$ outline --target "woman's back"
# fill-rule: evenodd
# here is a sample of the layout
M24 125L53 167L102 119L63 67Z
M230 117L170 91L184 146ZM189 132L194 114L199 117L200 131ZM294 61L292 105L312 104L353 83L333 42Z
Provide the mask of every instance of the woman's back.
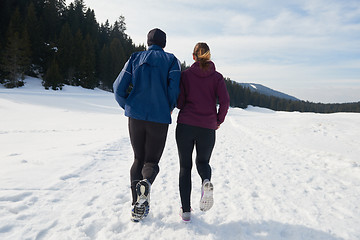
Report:
M210 61L208 65L207 69L202 69L199 62L195 62L191 67L182 73L180 87L180 95L178 99L178 108L181 110L177 122L212 129L216 129L218 125L218 119L216 105L217 99L226 101L228 95L225 87L225 83L221 74L216 71L214 63Z

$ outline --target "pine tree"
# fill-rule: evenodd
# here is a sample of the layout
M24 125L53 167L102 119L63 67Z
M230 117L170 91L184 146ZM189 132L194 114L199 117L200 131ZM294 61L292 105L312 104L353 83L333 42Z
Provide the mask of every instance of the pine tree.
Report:
M2 59L1 59L2 57L0 53L0 84L3 84L5 79L5 73L3 69L2 68ZM2 45L0 41L0 50L2 53L3 49L2 51Z
M111 62L110 55L111 55L109 47L110 46L104 45L101 51L100 58L99 76L101 80L100 82L101 84L100 86L104 89L108 90L112 90L112 86L115 79L112 79L113 75L111 73L111 67L110 60Z
M60 71L63 73L65 83L70 84L71 84L72 81L74 77L75 67L74 68L75 63L74 56L74 38L71 32L70 25L67 23L65 23L61 30L58 47L59 45L58 58Z
M126 61L126 56L122 45L120 39L116 38L114 38L111 43L110 46L110 72L111 74L110 76L112 80L113 82L123 67Z
M79 77L80 85L85 88L93 89L98 85L97 82L95 75L95 54L94 45L90 37L90 35L87 35L83 42L84 50L80 65L80 75Z
M126 35L125 33L126 29L125 18L124 16L120 16L118 20L116 21L115 22L111 30L111 34L110 36L111 38L126 39Z
M55 41L58 29L59 29L60 25L61 4L56 0L46 0L45 3L43 14L43 19L45 23L44 29L47 34L48 38L46 39L49 43L51 41Z
M6 40L7 27L9 26L9 22L11 17L11 4L10 0L1 0L0 3L0 46L5 46L6 42L7 38ZM1 48L0 48L1 51L3 49Z
M63 85L62 79L63 79L60 73L58 64L57 63L54 58L51 64L46 73L43 80L43 87L44 85L45 89L49 89L50 87L54 90L62 89Z
M111 28L110 30L110 25L108 20L106 20L105 24L101 24L99 31L99 43L102 47L109 42L110 34Z
M2 61L1 68L5 72L6 76L5 82L5 86L10 88L22 86L23 84L24 75L29 66L29 60L26 44L23 39L21 39L18 32L16 32L9 37L7 46L4 50L2 57Z
M25 22L26 28L27 33L28 33L31 51L31 63L32 63L29 74L34 76L38 76L43 71L41 66L43 64L41 60L44 49L44 45L43 34L40 26L40 22L38 20L36 12L35 5L31 2L27 10L27 14Z
M191 66L187 66L185 61L181 63L181 71L183 71L189 68Z
M83 0L75 0L73 4L72 2L69 6L67 13L67 19L70 24L71 22L70 28L71 26L72 33L75 34L79 29L83 34L85 33L84 24L84 15L85 5Z
M22 86L25 72L29 69L30 61L30 44L26 29L22 29L21 23L21 19L19 9L16 10L10 22L7 35L7 43L1 57L1 68L5 75L5 81L4 79L5 86L10 88ZM21 32L23 36L20 35Z
M22 40L21 45L22 43L21 50L23 51L24 55L23 54L24 59L23 64L24 72L22 72L22 74L27 73L29 72L31 63L32 53L31 48L29 35L27 30L24 26L22 33ZM22 80L24 77L25 76L22 76Z
M85 51L83 43L83 36L80 30L80 28L76 33L75 37L74 38L74 50L73 54L74 68L74 77L70 82L71 85L78 86L80 85L81 73L81 67L80 65Z
M85 27L84 35L85 35L89 34L93 40L95 40L99 31L99 26L96 20L94 11L89 8L86 12L84 16L84 29Z

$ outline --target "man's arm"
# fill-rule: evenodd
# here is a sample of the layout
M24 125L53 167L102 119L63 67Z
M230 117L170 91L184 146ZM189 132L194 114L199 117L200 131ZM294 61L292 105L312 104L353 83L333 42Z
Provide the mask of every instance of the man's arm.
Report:
M126 98L127 98L129 94L127 90L131 82L132 76L131 57L125 64L122 70L119 74L117 78L113 83L113 87L115 98L119 105L124 109L125 109Z

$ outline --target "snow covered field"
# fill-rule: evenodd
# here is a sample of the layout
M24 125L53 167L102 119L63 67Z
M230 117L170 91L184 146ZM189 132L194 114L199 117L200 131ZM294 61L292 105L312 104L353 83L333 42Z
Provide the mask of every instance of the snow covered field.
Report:
M178 189L178 160L174 134L175 124L170 125L168 139L160 165L161 170L152 188L150 215L141 223L130 222L130 204L129 171L133 156L128 136L127 119L110 93L99 90L87 90L75 87L65 86L63 91L45 91L38 79L27 78L25 87L17 89L0 89L0 239L169 239L263 240L294 239L355 240L360 238L360 114L342 113L323 115L319 114L278 112L252 107L245 109L230 109L226 121L217 132L217 140L212 159L215 206L208 213L199 212L200 180L194 167L192 196L193 212L192 223L182 223L178 214L180 205ZM176 120L177 110L172 117Z

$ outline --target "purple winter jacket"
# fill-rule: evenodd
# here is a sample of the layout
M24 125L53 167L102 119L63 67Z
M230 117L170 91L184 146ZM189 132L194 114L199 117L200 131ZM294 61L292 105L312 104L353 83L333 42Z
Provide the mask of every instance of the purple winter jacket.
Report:
M229 97L223 77L220 73L216 71L214 63L210 61L210 65L207 70L201 69L199 62L196 62L189 68L181 73L180 92L177 103L177 106L180 110L177 121L179 123L216 130L220 124L224 122L229 106ZM219 108L217 112L217 98L219 103Z

